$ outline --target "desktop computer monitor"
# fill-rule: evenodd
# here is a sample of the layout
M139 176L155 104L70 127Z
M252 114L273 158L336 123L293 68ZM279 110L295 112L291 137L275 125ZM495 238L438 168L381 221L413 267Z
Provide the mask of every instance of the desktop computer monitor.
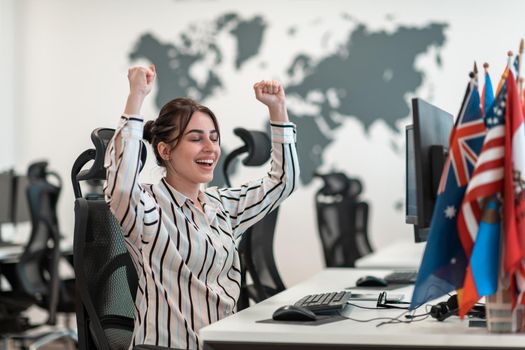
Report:
M29 180L27 176L19 175L14 177L14 185L15 193L13 199L13 203L12 222L15 224L23 222L29 222L31 219L31 215L28 202L27 191L29 184Z
M13 210L14 183L14 171L11 170L0 173L0 224L12 222Z
M426 241L428 235L438 188L442 172L447 155L450 135L454 124L454 119L452 115L433 105L419 98L413 98L412 105L413 124L406 127L406 177L405 218L406 223L414 225L414 238L416 242Z

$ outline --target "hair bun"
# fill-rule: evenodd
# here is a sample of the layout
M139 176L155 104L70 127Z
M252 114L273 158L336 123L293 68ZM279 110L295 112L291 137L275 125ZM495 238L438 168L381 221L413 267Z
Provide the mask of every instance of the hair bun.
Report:
M154 122L153 120L149 120L144 124L143 131L143 139L147 141L147 142L151 144L152 143L153 133L152 135L152 130L154 126Z

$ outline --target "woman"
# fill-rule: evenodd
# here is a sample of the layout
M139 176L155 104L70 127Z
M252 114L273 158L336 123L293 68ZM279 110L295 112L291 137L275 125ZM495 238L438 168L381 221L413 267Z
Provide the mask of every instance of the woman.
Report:
M268 107L272 132L272 154L271 169L267 176L237 188L208 188L203 191L202 185L210 182L220 155L220 133L215 115L207 108L189 99L176 99L169 102L162 108L157 119L144 124L140 111L144 99L150 92L156 77L155 68L131 67L128 72L130 90L123 116L106 153L107 181L105 191L106 199L113 213L120 223L128 248L138 272L139 284L135 305L135 324L133 344L150 344L180 348L199 348L198 329L234 313L240 289L240 264L235 242L244 231L281 203L295 189L299 174L295 144L295 126L288 120L283 87L276 81L261 81L254 85L255 97ZM157 184L139 184L138 178L142 137L152 144L158 164L166 169L166 176Z

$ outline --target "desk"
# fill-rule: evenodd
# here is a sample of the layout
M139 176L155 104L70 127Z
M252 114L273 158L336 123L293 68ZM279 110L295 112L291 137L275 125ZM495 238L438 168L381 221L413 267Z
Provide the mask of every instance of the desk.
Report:
M9 261L13 259L18 259L18 257L22 254L24 250L24 246L20 245L15 245L11 246L4 246L0 247L0 262Z
M25 244L19 244L21 245L3 246L0 247L0 263L9 262L16 262L24 251L25 247ZM73 252L73 246L71 242L61 241L60 244L61 255L69 259L69 256L72 256Z
M392 324L376 327L379 321L364 323L347 320L316 326L301 325L256 323L256 321L270 318L274 310L283 305L292 303L308 294L339 290L350 285L359 277L366 273L385 274L390 270L336 269L327 269L304 282L260 303L200 330L200 336L206 350L235 349L325 349L329 348L346 349L365 349L370 350L391 348L426 349L432 348L461 349L480 349L525 348L525 334L489 334L485 328L468 328L468 321L462 321L455 317L450 317L444 322L439 322L431 318L409 324ZM347 316L359 319L371 319L375 317L396 317L403 311L394 309L364 310L349 306ZM410 294L410 286L403 290Z
M355 261L355 266L361 268L393 269L400 270L418 270L424 251L426 244L424 243L402 242L398 242L367 255Z

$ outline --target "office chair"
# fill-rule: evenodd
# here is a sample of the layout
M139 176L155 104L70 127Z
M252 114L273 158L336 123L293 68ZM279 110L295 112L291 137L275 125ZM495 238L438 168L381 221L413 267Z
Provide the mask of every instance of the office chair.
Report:
M76 198L75 205L74 264L77 281L77 294L80 302L77 311L77 324L79 335L79 349L128 349L131 342L134 324L134 303L138 282L137 274L126 248L119 224L113 216L104 200L88 200L84 198Z
M22 254L19 259L13 266L14 270L11 274L14 278L10 279L13 291L20 300L27 302L32 299L34 304L48 311L47 325L56 325L57 312L66 313L73 313L75 309L74 288L74 279L62 280L59 275L59 262L61 257L60 244L60 237L56 212L57 203L61 188L60 178L57 174L47 170L47 161L30 164L28 171L29 184L26 190L28 203L31 216L31 234ZM34 337L20 336L13 336L12 339L22 342L31 341L30 349L36 349L50 342L60 338L67 337L76 342L76 331L69 329L57 329ZM59 184L54 184L48 180L54 177ZM38 326L30 324L31 328Z
M358 197L362 190L362 183L357 179L348 177L342 173L331 173L327 174L314 174L323 180L323 187L318 190L315 197L318 228L323 248L326 267L353 267L357 259L372 252L368 237L368 215L369 207L366 202L360 201Z
M273 240L278 212L278 206L244 233L238 247L241 266L241 291L237 306L239 311L249 306L249 300L259 302L286 289L278 272L273 253ZM264 132L247 130L242 128L235 128L233 132L243 140L244 145L234 150L226 157L223 167L223 172L227 187L231 185L228 174L228 168L234 159L242 154L248 153L242 162L247 166L259 166L265 163L270 157L271 145L270 137ZM247 273L250 277L253 284L247 285Z
M134 304L138 283L137 273L127 249L119 224L103 198L103 193L91 193L83 197L80 181L105 181L106 173L103 163L106 146L114 133L114 129L100 128L94 130L91 135L95 148L83 152L74 163L71 176L75 195L74 264L77 286L77 324L79 336L79 350L120 350L129 349L132 339L134 324ZM167 349L162 347L138 345L133 349ZM143 167L146 157L146 149L143 144L141 157ZM91 168L83 170L84 166L92 160Z

